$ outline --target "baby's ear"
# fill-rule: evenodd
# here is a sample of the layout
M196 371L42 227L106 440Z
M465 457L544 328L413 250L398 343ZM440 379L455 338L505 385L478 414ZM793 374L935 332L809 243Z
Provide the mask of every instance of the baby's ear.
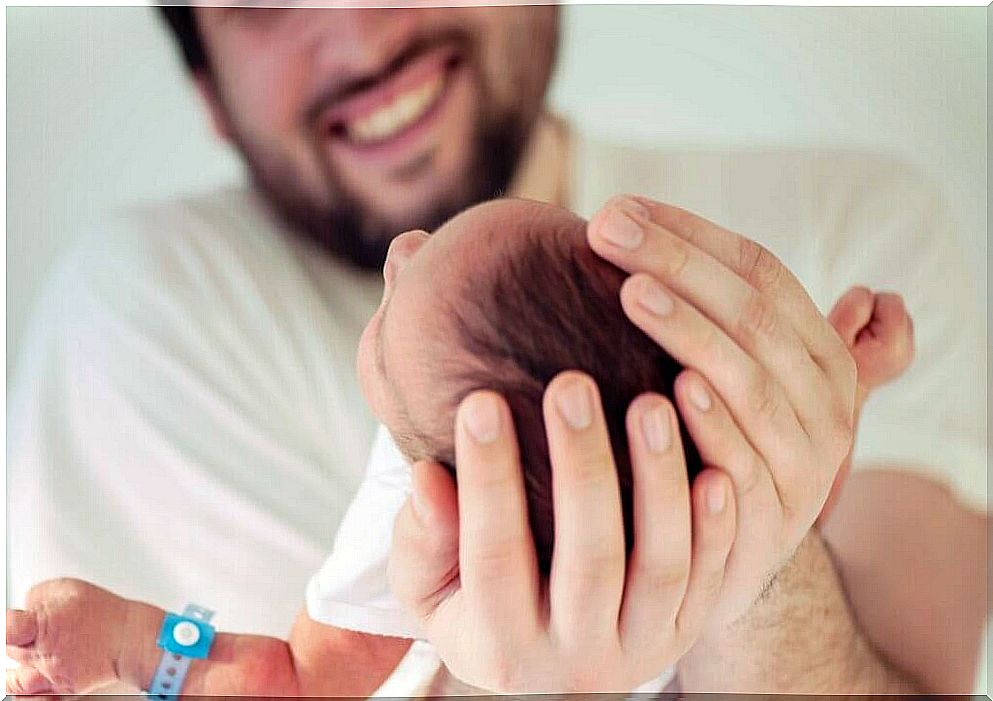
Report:
M873 293L867 287L857 286L849 289L837 302L826 318L848 347L853 348L860 331L868 325L872 317L875 301Z

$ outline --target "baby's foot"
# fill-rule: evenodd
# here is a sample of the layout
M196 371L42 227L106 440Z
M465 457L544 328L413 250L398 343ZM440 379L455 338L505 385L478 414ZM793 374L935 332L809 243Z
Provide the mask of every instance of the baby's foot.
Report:
M904 372L911 363L914 351L913 322L906 310L901 296L894 293L875 293L864 287L853 287L836 303L827 318L849 348L856 362L860 395L896 378Z

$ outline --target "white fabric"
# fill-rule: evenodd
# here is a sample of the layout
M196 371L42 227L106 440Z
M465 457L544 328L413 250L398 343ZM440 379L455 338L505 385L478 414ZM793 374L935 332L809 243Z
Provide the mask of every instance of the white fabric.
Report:
M29 585L54 576L75 576L176 611L191 600L216 609L219 628L287 637L308 579L331 547L336 527L358 486L375 425L358 388L353 361L358 338L381 293L379 274L358 275L305 248L284 232L246 189L229 189L193 199L133 211L88 236L59 268L40 301L8 400L8 601L21 602Z
M906 376L869 399L861 421L855 457L856 470L880 463L898 464L949 486L966 504L986 510L985 349L977 332L980 322L955 228L942 209L938 194L910 170L890 162L837 153L784 152L724 153L647 153L582 141L575 159L574 210L587 218L610 196L618 192L640 193L679 205L764 243L795 272L825 314L850 285L861 284L902 293L915 322L917 358ZM306 600L311 618L350 629L420 638L418 627L393 599L385 576L394 519L410 488L409 467L384 428L379 429L364 482L342 524L334 551L310 583ZM639 691L660 690L672 675L668 672Z

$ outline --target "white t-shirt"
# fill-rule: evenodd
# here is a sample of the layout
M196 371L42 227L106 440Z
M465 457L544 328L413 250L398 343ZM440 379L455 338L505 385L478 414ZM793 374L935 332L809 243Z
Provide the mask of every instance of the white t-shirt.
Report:
M340 519L359 485L375 425L360 392L353 364L358 338L381 296L381 275L346 269L285 231L246 187L134 210L85 237L58 268L44 292L28 332L8 400L8 598L17 605L31 584L56 576L82 577L124 595L179 611L188 600L215 609L217 626L229 630L287 637L308 578L327 555Z
M588 218L608 197L618 192L641 193L681 206L767 245L800 278L823 313L854 283L902 293L915 324L916 360L904 376L871 396L861 417L854 459L855 469L866 469L876 463L896 463L948 485L966 504L986 510L986 362L977 299L954 225L942 207L940 195L911 170L889 161L841 153L775 152L644 152L581 141L575 157L574 210ZM375 440L366 476L339 529L333 552L307 586L307 611L313 619L344 628L386 635L421 638L417 623L397 604L389 589L386 572L394 520L410 489L409 466L383 427ZM638 691L660 690L672 675L668 671Z

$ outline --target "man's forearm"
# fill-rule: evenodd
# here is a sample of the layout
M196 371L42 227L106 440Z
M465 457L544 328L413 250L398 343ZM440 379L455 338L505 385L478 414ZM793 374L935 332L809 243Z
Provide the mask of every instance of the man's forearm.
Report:
M802 543L793 559L780 573L770 588L743 618L725 630L705 636L685 655L678 666L681 692L875 694L900 693L922 693L920 688L880 657L860 632L850 612L842 586L826 547L816 532L812 532Z

